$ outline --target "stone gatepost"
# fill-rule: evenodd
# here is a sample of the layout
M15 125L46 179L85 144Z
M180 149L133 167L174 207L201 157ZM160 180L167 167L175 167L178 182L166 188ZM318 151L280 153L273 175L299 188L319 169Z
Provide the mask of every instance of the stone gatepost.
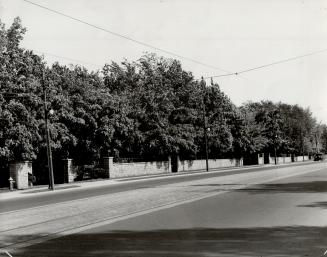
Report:
M180 160L178 155L172 155L170 158L171 165L170 166L171 172L174 173L178 172L179 164L180 164Z
M10 163L10 176L14 181L15 185L17 189L25 189L29 187L29 181L28 176L32 174L32 162L28 161L24 161L20 162Z
M168 173L171 173L172 172L171 167L171 156L168 156L168 160L167 169Z
M110 172L113 172L113 157L103 157L103 170L104 168L106 178L110 178Z
M243 165L243 158L241 157L242 158L237 158L236 161L235 166L238 167L242 167Z
M258 165L263 165L264 163L264 155L265 154L261 153L259 154L258 155Z
M73 165L73 159L67 159L69 158L61 160L63 161L64 179L64 183L69 183L74 182L75 179L77 175L74 170Z

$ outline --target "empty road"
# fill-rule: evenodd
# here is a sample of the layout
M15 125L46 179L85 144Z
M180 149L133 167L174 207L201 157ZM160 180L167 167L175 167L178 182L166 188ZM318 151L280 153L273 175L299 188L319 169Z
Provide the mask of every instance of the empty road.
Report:
M1 200L0 227L0 239L2 251L7 251L13 256L181 256L320 256L324 256L327 246L327 162L319 162L305 165L270 167L219 173L211 173L128 182L121 182L110 185L81 190L77 188L70 190L26 197L8 200ZM24 199L27 204L21 204Z

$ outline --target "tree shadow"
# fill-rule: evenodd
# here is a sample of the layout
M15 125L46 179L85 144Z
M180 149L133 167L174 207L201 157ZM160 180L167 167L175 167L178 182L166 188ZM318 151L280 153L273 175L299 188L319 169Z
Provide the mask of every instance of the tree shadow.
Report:
M232 184L227 183L223 184L218 183L212 184L201 184L191 185L194 187L212 187L212 192L217 191L229 191L246 192L255 194L264 193L323 193L327 192L327 181L311 181L309 182L287 183L261 184L257 184L253 185L249 184ZM236 186L242 186L242 188L236 189L232 188ZM230 186L230 188L227 187Z
M327 192L327 181L311 181L309 182L288 183L270 184L263 184L251 186L246 188L238 189L236 190L238 191L252 193L323 193Z
M315 203L304 205L298 205L298 207L311 207L318 208L327 209L327 202L315 202Z
M283 257L308 256L315 257L322 256L326 250L327 246L327 227L316 227L290 226L288 227L278 227L266 228L262 227L244 228L202 228L167 230L141 231L112 231L100 233L84 233L65 236L27 247L17 250L12 253L15 257L31 256L36 257L73 257L77 256L82 257L88 256L141 257L168 257L173 256L180 257L187 256L202 257L217 256L228 257L235 256L248 257L265 256Z

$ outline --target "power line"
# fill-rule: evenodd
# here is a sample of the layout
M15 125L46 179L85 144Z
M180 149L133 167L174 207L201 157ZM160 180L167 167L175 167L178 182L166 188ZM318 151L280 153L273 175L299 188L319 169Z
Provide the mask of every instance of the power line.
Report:
M81 60L75 59L68 57L58 55L51 53L38 50L31 50L40 54L44 54L45 55L54 57L63 59L77 63L84 65L86 64L91 65L95 67L102 68L102 66L98 64L87 62Z
M30 4L46 10L59 15L67 18L84 24L97 29L113 35L124 39L147 47L176 57L196 63L200 65L214 69L215 69L228 73L230 73L230 71L208 64L202 62L173 52L168 50L163 49L141 41L137 40L125 35L109 30L80 19L78 18L73 17L69 15L50 8L33 2L28 0L21 0L23 1Z
M81 19L73 17L69 15L50 8L33 2L28 0L21 0L30 4L46 10L59 15L86 25L116 36L150 48L154 49L158 51L163 52L176 57L190 61L206 67L217 69L226 73L226 74L215 75L206 77L204 79L224 77L231 76L235 76L256 70L265 68L279 64L292 61L309 56L325 52L327 51L327 49L325 49L298 56L293 57L274 62L255 67L243 70L236 72L231 72L227 70L208 64L199 61L192 58L186 57L168 50L163 49L141 41L137 40L125 35L112 31L90 23ZM57 55L49 54L50 55L57 57L74 61L78 61L70 58L62 57ZM77 62L82 62L81 60ZM87 63L90 64L92 63ZM94 65L96 64L91 64Z
M256 67L250 68L236 72L225 74L210 76L204 78L204 79L208 79L222 77L237 75L238 75L256 70L265 68L283 63L284 63L307 57L310 56L326 52L327 50L327 49L322 49L324 50L321 50L313 52L306 54L293 57L270 63L262 65Z

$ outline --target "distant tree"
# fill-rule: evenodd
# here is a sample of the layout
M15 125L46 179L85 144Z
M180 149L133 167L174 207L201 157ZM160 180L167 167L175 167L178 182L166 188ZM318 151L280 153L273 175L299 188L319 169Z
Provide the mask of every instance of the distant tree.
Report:
M323 153L327 154L327 127L326 125L322 125L322 129L321 140L322 149L321 149Z
M278 110L273 102L269 101L263 101L259 103L250 103L246 104L245 108L250 111L254 113L254 118L256 123L260 125L262 135L266 138L266 142L265 147L260 150L274 153L275 148L276 149L283 152L287 147L285 144L285 139L281 130L282 122L279 110Z
M208 136L208 143L210 152L212 156L217 158L231 151L233 146L233 138L231 125L233 120L236 107L232 103L228 97L221 91L218 84L210 83L212 84L205 88L205 92L204 101L207 121L207 125L209 129Z
M316 126L316 122L309 109L304 109L296 105L292 105L281 103L274 103L270 101L263 101L258 103L247 103L244 107L248 112L253 113L255 122L258 125L262 128L260 134L266 138L266 143L262 150L263 151L267 151L273 153L275 146L279 153L289 153L299 155L312 152L314 145L313 131Z
M249 109L245 106L243 106L238 109L237 114L235 117L233 129L234 145L234 150L233 152L237 155L241 156L254 153L261 152L268 144L268 140L265 134L265 127L261 124L256 121L255 118L256 113L252 110Z
M281 127L282 130L288 145L288 150L293 153L297 155L301 155L303 151L307 152L311 150L307 147L309 146L304 143L310 140L312 132L315 126L316 122L311 113L309 109L304 109L296 105L291 105L282 103L278 103L277 107L280 111L282 120Z

